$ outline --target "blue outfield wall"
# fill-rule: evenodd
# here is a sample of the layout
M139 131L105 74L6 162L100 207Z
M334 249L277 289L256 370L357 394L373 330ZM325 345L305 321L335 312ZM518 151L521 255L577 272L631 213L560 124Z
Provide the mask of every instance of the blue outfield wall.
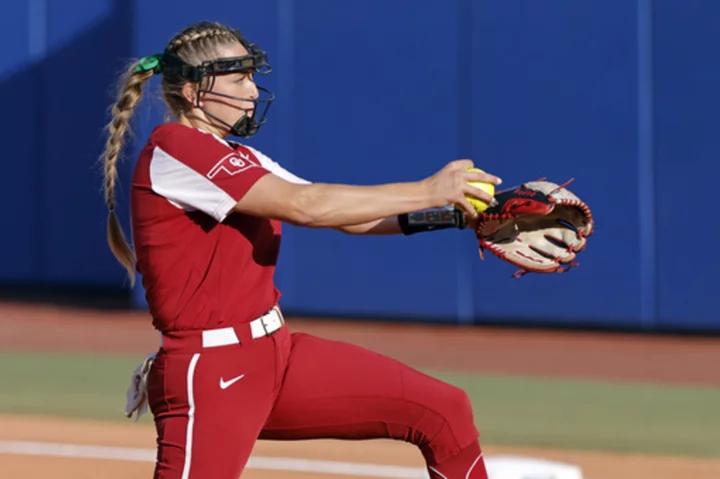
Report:
M492 257L480 262L472 232L447 231L412 237L350 237L337 232L286 227L277 278L286 311L304 314L395 317L432 321L534 323L720 331L713 300L719 261L709 244L720 228L701 208L712 204L720 145L715 118L720 104L720 65L712 61L720 35L720 3L713 0L500 1L438 0L272 0L239 4L236 0L206 2L101 0L93 2L30 0L7 4L0 34L10 48L0 55L0 95L15 117L5 119L5 161L0 162L0 199L7 208L0 246L6 253L0 269L0 283L126 287L123 273L106 248L99 158L115 74L128 59L161 51L170 37L187 24L206 18L236 25L268 51L275 72L261 81L278 95L263 131L249 142L297 174L314 181L365 184L422 179L457 157L472 157L480 167L502 176L508 185L544 176L560 182L574 176L573 188L593 207L598 227L577 268L565 275L510 277L514 268ZM162 103L150 96L140 107L133 131L143 140L163 115ZM133 144L121 169L120 210L127 217L127 183L138 145ZM137 307L144 307L142 288L133 291Z

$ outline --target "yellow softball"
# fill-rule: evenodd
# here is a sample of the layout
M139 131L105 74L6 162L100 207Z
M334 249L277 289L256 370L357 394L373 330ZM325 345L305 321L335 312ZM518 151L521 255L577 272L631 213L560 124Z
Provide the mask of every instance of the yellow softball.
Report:
M482 182L469 182L470 185L484 191L492 197L495 193L495 188L494 184L490 183ZM466 195L467 200L473 205L478 212L483 212L488 208L488 204L476 198ZM470 171L484 173L484 171L477 168L471 168L467 171Z

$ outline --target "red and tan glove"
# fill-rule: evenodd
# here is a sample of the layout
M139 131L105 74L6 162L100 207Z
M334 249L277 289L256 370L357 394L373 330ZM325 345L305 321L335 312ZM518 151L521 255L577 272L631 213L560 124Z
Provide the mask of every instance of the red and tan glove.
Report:
M484 249L488 250L498 257L520 268L514 276L519 277L529 272L538 273L564 272L577 265L575 261L578 253L584 249L594 227L593 217L589 207L566 187L571 181L560 185L542 179L496 193L493 204L479 215L476 228L480 257L484 260Z

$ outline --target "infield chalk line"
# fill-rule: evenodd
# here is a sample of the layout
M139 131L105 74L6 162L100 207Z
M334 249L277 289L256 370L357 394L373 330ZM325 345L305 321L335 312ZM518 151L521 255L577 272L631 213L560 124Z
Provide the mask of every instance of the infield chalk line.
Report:
M248 462L247 469L317 473L391 479L428 479L428 474L423 468L418 468L332 461L326 461L279 457L251 457ZM6 454L74 458L112 460L155 463L156 451L151 449L82 445L58 443L18 441L0 441L0 454Z

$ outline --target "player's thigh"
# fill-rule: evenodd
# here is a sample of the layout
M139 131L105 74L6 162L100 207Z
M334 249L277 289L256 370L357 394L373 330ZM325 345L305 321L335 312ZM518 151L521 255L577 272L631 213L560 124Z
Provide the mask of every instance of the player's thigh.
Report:
M245 354L239 347L229 346L223 349L210 350L189 354L160 354L152 368L149 379L149 402L155 418L158 440L158 450L155 474L156 479L191 479L211 477L215 479L237 479L248 459L254 443L272 405L275 386L275 373L272 356L254 361L253 355Z
M292 351L278 400L261 433L261 438L280 439L331 437L354 439L391 437L419 443L428 441L444 428L450 428L459 443L466 444L475 439L477 432L474 426L470 402L466 393L460 389L407 366L393 359L363 348L342 342L331 341L304 334L293 334Z

